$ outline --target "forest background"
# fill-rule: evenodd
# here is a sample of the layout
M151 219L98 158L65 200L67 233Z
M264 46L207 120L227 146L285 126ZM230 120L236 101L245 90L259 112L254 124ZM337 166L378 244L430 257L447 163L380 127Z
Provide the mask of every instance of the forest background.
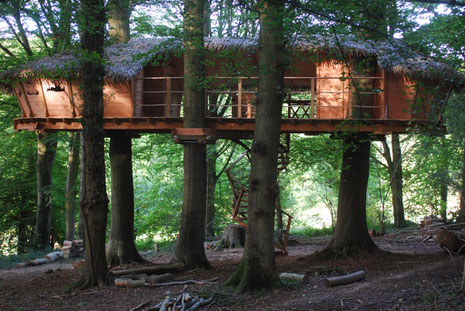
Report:
M464 94L454 94L446 108L444 115L447 123L447 134L433 135L414 131L410 134L400 136L402 175L402 198L407 224L414 224L424 215L437 214L450 220L458 218L465 186L464 117ZM183 195L182 146L174 144L169 134L145 134L133 141L134 192L135 198L135 234L139 248L152 248L154 243L170 246L178 234ZM291 231L307 235L331 233L335 223L342 150L341 142L328 135L309 136L293 134L291 138L290 165L280 176L281 194L281 206L294 217ZM34 132L13 132L13 119L20 116L20 109L15 97L1 93L0 98L0 237L0 255L6 256L26 251L32 247L37 205L36 165L37 157L37 138ZM72 49L78 45L76 13L78 0L21 0L0 2L0 71L11 70L28 61ZM390 1L396 13L390 16L390 34L404 40L412 47L447 63L458 71L464 71L465 45L465 5L455 4L450 6L434 3L439 1ZM376 142L372 146L367 202L367 214L368 228L380 231L394 226L391 189L393 179L389 172L388 162L393 159L393 137L387 136L386 143ZM180 37L182 32L182 3L178 1L139 1L132 2L131 37ZM51 244L65 240L66 189L69 149L76 139L65 132L50 136L57 145L53 163L52 184L46 191L52 200ZM209 220L209 238L221 233L225 225L233 223L230 213L233 195L223 169L244 150L233 142L220 140L214 148L208 148L208 157L217 160L215 169L217 177L214 200L214 218ZM221 0L211 2L210 15L212 36L229 37L250 37L258 34L257 15L243 1ZM365 5L365 1L315 1L315 13L307 12L302 14L317 14L314 24L305 26L298 31L332 36L336 33L350 33L353 27L363 26L354 13ZM110 184L109 161L107 157L107 183ZM79 212L75 209L77 221Z

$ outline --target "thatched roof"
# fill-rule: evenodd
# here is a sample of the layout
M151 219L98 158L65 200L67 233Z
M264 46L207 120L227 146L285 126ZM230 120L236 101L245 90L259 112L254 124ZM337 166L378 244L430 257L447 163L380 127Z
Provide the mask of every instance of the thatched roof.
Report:
M295 51L320 52L325 52L331 55L354 55L361 56L376 55L380 68L397 73L418 76L425 79L457 79L463 81L463 77L448 66L414 51L400 40L384 41L363 41L353 36L326 36L314 35L305 37L301 36L293 39L288 46ZM160 57L177 53L181 53L181 44L180 40L169 38L136 38L125 44L118 44L110 46L105 49L106 57L106 72L107 78L116 81L128 81L141 71L146 63ZM13 79L22 76L53 76L57 77L77 74L79 67L79 57L75 54L65 53L50 57L46 57L27 64L15 71L11 71L0 74L0 80ZM259 41L255 38L206 38L205 45L208 50L215 51L233 49L243 50L248 49L253 50L257 48Z

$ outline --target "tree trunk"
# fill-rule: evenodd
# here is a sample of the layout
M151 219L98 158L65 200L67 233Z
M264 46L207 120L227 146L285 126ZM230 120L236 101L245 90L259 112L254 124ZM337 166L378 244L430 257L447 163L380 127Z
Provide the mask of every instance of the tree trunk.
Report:
M84 55L81 66L82 87L84 100L82 122L83 129L84 169L84 195L81 199L80 204L85 222L85 260L83 273L78 283L81 288L96 286L102 287L107 283L108 271L105 255L105 242L108 208L108 200L106 192L105 173L103 115L103 91L104 79L103 54L105 19L105 13L103 0L81 0L81 16L92 16L92 19L84 18L80 20L81 40L81 45Z
M85 193L84 178L84 148L81 146L84 146L84 141L83 134L81 131L79 134L81 148L80 149L80 195L79 193L80 200L84 197ZM85 241L85 228L84 217L82 213L82 209L79 209L78 231L78 239Z
M68 161L68 169L66 185L66 236L66 240L73 240L75 236L75 220L76 198L76 182L79 165L79 151L80 141L78 133L74 132L69 135L70 140L69 144Z
M133 186L132 163L132 150L131 137L123 133L119 133L111 135L110 146L111 180L111 224L108 244L106 250L107 263L111 266L115 266L127 263L131 261L137 261L142 262L144 261L137 251L135 244L134 227L134 197Z
M206 154L206 146L202 144L184 144L184 188L180 230L177 242L174 261L183 261L187 268L202 267L211 267L206 257L204 249L205 231L207 179ZM206 0L184 0L184 7L184 112L184 128L205 128L205 101L204 84L205 71L204 64L205 57L203 33L203 12Z
M440 188L440 195L441 199L440 204L440 214L441 218L445 221L447 220L447 207L448 191L448 187L447 183L442 182Z
M52 166L56 151L57 143L55 135L48 133L37 133L37 208L35 228L34 243L33 241L34 248L42 249L50 245L50 237L51 215L52 204L51 199L52 177Z
M108 9L108 19L109 35L112 41L119 43L125 43L129 41L130 37L130 24L129 22L132 9L131 5L130 0L109 0L107 5Z
M216 212L215 207L215 192L217 180L216 169L217 156L216 151L216 144L207 146L207 193L206 216L206 232L207 236L215 236L215 216Z
M284 6L282 1L262 1L258 4L261 8L260 17L261 26L259 46L259 78L255 128L251 156L251 166L249 188L248 217L246 231L246 240L242 260L237 270L229 279L226 284L233 286L239 291L269 290L280 282L276 272L274 249L274 222L275 200L279 193L279 186L277 180L277 160L280 134L282 101L284 96L283 85L283 80L287 62L283 25L283 18Z
M456 222L465 222L465 139L464 141L463 158L461 176L461 185L459 193L459 209L457 218Z
M405 223L403 201L403 182L402 165L402 161L401 148L399 138L399 134L392 134L392 143L393 156L392 167L390 171L391 183L391 190L393 206L394 214L394 223L396 228L404 227Z
M343 145L344 149L339 192L337 218L336 229L333 237L329 245L318 254L318 256L327 257L350 256L358 253L377 249L377 247L369 236L366 221L366 198L369 170L370 141L365 137L360 134L356 134L344 138Z

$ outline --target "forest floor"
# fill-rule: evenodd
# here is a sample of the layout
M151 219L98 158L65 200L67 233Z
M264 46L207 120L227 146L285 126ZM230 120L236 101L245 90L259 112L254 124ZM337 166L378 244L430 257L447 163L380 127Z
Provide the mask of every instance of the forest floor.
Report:
M318 238L297 240L288 248L289 256L276 258L278 272L309 273L309 284L286 285L270 293L240 294L221 284L235 271L242 255L242 249L234 249L215 252L207 250L207 255L215 270L193 270L176 274L175 280L184 280L190 279L203 280L218 277L220 282L216 285L189 285L187 290L196 295L215 298L214 302L199 310L405 310L465 310L465 292L460 290L465 256L454 256L454 263L448 254L443 253L434 242L421 242L421 238L396 234L373 238L377 245L382 249L389 252L370 257L332 260L315 260L307 256L327 245L329 239ZM166 290L176 293L182 292L183 286L124 288L110 286L100 289L70 290L70 285L78 279L81 272L72 268L71 261L65 261L34 267L0 270L0 310L128 310L144 302L152 301L152 306L163 300ZM321 266L336 267L345 272L366 271L367 276L364 281L336 287L326 287L324 281L327 276L318 272ZM157 263L168 262L171 257L165 253L149 259Z

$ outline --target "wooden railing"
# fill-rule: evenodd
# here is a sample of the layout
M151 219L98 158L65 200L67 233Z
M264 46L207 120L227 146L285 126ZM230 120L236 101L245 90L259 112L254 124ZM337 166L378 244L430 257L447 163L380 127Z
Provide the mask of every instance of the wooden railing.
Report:
M382 76L341 78L342 77L285 77L286 95L283 102L282 118L287 119L341 119L352 118L356 110L365 111L365 118L387 119L387 104L385 94L384 71ZM255 117L255 104L257 93L258 77L207 77L209 86L206 90L206 116L212 118L243 118L247 119ZM141 111L135 116L154 117L178 117L182 116L183 77L144 77L135 79L136 87L132 89L141 92L142 96L134 94L135 111ZM361 79L373 81L373 89L369 91L356 92L354 85ZM353 96L365 96L371 94L371 105L354 105Z

